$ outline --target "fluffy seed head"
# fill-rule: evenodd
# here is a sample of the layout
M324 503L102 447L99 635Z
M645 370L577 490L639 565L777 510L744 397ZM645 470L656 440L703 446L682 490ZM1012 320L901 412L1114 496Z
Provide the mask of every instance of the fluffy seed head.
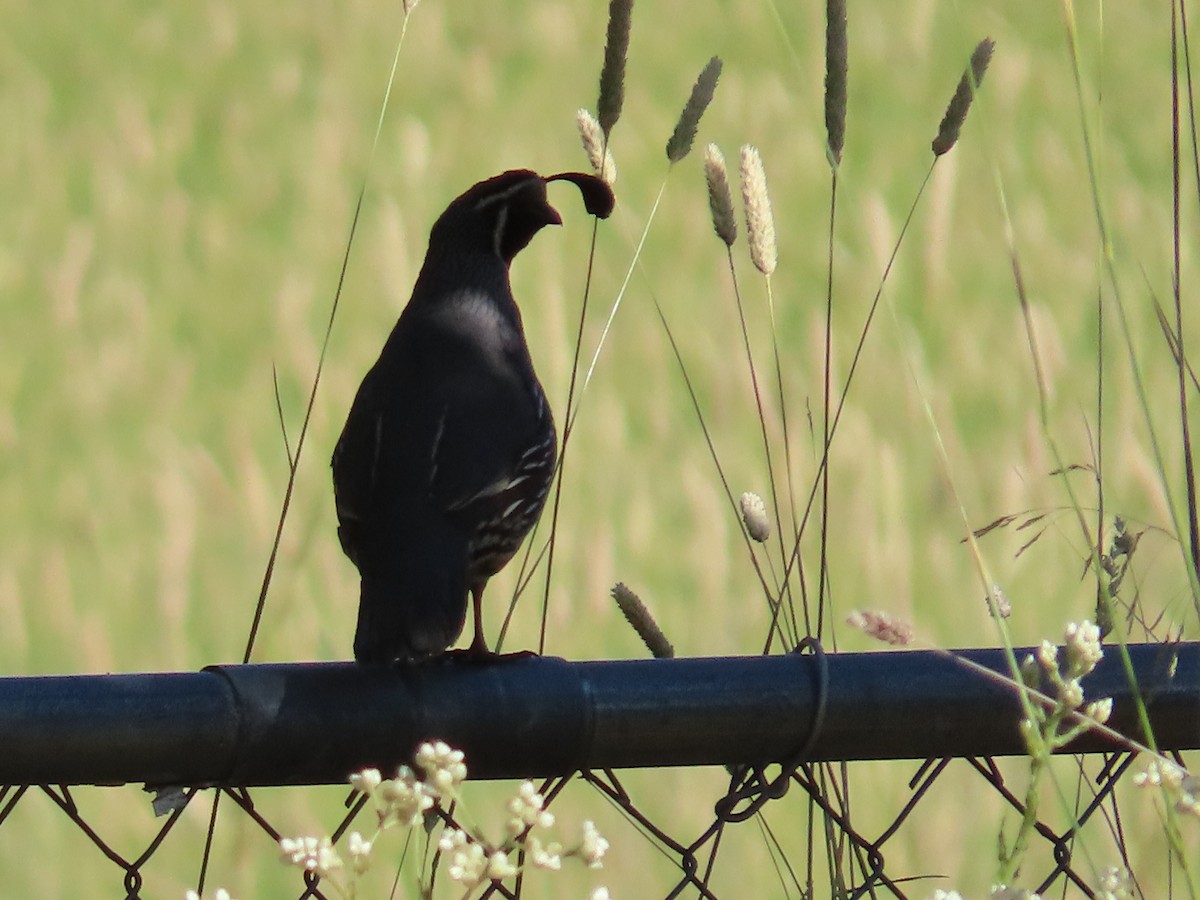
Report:
M895 646L905 646L912 642L912 625L883 611L854 611L847 616L847 624L882 642Z
M617 173L614 158L607 144L604 133L598 121L588 110L582 108L577 111L577 125L583 146L595 174L610 186L616 182Z
M744 524L751 538L758 543L765 543L770 536L770 524L764 502L758 494L751 492L742 493L739 501Z
M612 594L625 618L641 638L655 658L674 658L674 648L667 639L640 598L623 583L617 583L612 590Z
M740 173L749 247L753 263L764 275L771 276L777 265L777 248L774 223L762 159L757 148L747 145L742 147Z
M715 232L728 247L732 247L737 238L737 226L729 184L725 158L716 144L711 143L706 146L704 168L713 225Z

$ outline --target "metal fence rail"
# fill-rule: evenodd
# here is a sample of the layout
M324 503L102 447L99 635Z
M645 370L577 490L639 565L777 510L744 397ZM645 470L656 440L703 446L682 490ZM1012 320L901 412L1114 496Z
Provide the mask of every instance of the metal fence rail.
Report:
M1008 675L1003 653L988 649L941 653L925 651L852 654L590 662L528 657L482 666L453 661L397 670L365 670L350 663L217 666L195 673L0 678L1 784L116 784L249 786L344 783L349 773L369 765L387 769L408 758L419 742L436 736L465 751L473 778L509 778L635 767L816 762L838 760L1005 756L1025 753L1017 726L1022 713L1015 691L963 662ZM1160 751L1200 748L1200 643L1129 646L1134 677ZM1112 649L1083 685L1087 698L1113 697L1111 729L1144 743L1134 693L1119 653ZM1069 752L1113 751L1119 743L1091 732L1071 744Z

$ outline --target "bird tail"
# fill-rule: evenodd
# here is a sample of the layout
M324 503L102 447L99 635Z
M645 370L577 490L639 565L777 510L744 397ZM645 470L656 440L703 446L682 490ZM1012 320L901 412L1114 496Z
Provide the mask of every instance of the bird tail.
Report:
M397 660L416 661L441 653L457 640L464 627L467 608L467 584L451 584L445 569L431 569L427 561L423 566L413 566L423 577L418 579L366 574L362 576L359 610L354 645L354 655L357 662L366 665L387 665Z

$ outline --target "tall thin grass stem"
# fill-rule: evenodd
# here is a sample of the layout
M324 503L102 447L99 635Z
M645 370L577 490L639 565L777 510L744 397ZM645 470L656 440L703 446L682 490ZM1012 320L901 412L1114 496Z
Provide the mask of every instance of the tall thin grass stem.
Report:
M655 309L670 344L707 446L730 507L736 514L740 509L740 505L733 493L718 454L687 368L669 323L656 297L652 296ZM762 570L757 557L753 552L752 538L743 527L742 535L756 573L772 613L771 633L774 633L781 604L775 597ZM789 650L799 642L794 626L791 638L781 635L781 640L790 640Z

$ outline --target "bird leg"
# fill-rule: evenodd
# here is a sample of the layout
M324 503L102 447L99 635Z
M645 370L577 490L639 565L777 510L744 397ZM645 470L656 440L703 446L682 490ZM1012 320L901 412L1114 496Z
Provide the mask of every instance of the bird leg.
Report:
M469 658L475 660L485 659L494 655L488 648L484 634L481 599L482 601L483 585L473 586L470 591L472 600L474 616L474 638L466 653Z
M483 586L470 590L473 606L475 631L472 643L466 650L449 651L451 655L460 658L465 662L474 664L507 661L515 661L538 656L535 651L520 651L502 654L489 650L484 635L482 613L482 600Z

